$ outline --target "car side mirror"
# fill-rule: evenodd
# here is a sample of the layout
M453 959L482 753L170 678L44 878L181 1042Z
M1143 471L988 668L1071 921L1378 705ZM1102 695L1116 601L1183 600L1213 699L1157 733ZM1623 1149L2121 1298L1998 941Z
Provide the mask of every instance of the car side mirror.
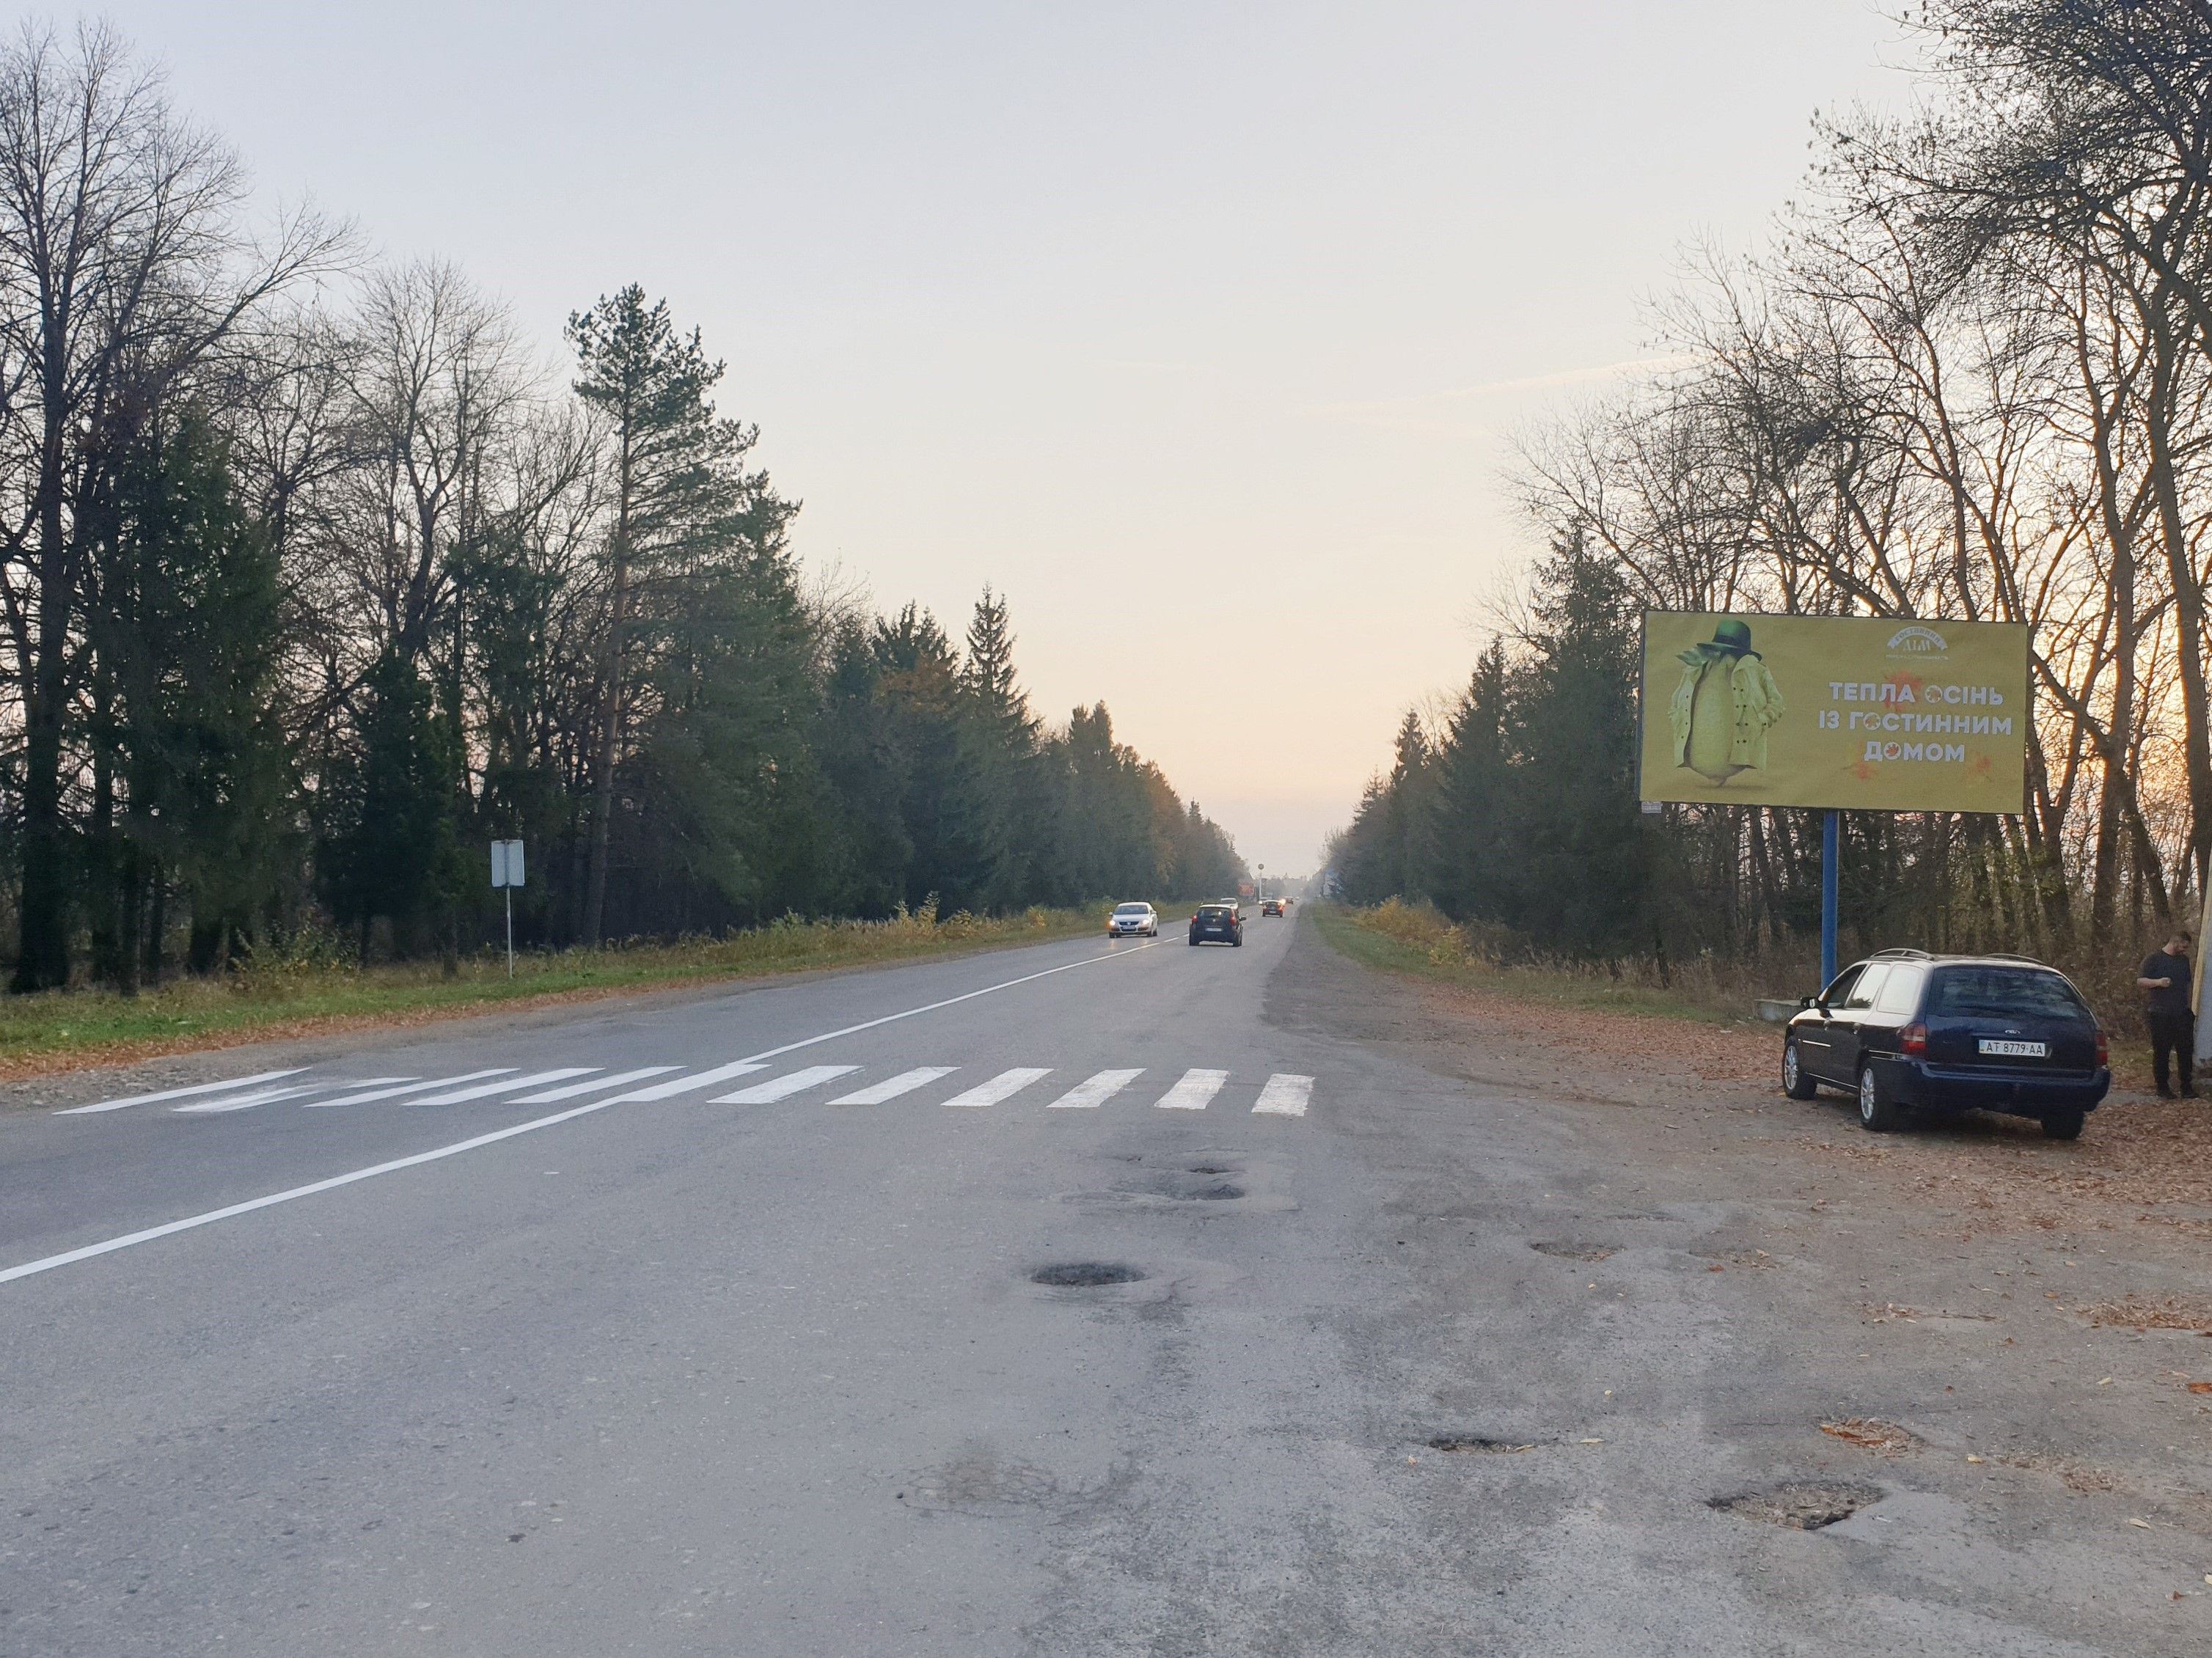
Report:
M1814 1008L1818 1003L1818 999L1815 996L1808 994L1801 996L1797 1005L1802 1010Z

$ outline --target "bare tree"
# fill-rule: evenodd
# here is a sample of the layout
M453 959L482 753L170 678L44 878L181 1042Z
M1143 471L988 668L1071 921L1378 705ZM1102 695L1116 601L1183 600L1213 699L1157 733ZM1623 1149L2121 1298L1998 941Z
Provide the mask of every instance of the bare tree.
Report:
M94 25L67 39L28 24L0 52L0 473L8 505L0 523L0 616L24 731L20 949L14 981L20 991L59 985L68 979L65 711L82 654L79 618L86 572L80 520L118 454L180 381L214 355L269 298L331 262L338 239L310 213L294 216L264 245L244 228L245 174L228 149L173 114L157 76L136 67L116 36Z

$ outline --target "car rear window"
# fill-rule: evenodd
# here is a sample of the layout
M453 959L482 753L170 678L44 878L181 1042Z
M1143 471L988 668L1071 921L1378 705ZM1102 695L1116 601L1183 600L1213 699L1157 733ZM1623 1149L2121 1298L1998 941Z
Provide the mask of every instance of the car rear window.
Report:
M1232 913L1227 906L1215 906L1211 905L1202 907L1200 913L1203 915L1217 919L1229 914Z
M2085 1005L2067 980L2053 971L2000 966L1946 967L1936 974L1929 1004L1929 1013L1954 1015L2023 1013L2057 1017L2075 1017L2086 1012Z

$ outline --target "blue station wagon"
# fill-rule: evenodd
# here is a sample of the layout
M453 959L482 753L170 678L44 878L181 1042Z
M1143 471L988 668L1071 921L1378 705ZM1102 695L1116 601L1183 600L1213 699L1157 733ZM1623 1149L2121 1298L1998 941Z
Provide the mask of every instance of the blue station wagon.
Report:
M1908 1112L1953 1113L1978 1108L2038 1119L2051 1138L2074 1139L2110 1088L2106 1035L2069 979L2047 965L2016 955L1942 956L1916 950L1889 950L1846 968L1816 997L1808 998L1786 1027L1782 1068L1784 1090L1793 1098L1811 1099L1823 1084L1855 1091L1863 1127L1880 1133L1902 1127Z

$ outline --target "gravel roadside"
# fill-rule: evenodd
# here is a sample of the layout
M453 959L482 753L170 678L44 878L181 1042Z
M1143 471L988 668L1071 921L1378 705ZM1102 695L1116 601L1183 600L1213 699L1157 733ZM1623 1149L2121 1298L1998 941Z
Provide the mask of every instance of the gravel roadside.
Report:
M1378 1110L1364 1148L1397 1178L1391 1230L1409 1248L1433 1345L1420 1372L1437 1402L1524 1394L1533 1379L1570 1398L1604 1377L1601 1406L1632 1419L1613 1429L1584 1397L1586 1444L1661 1430L1680 1436L1666 1476L1730 1509L1752 1572L1815 1567L1767 1559L1744 1519L1799 1527L1831 1486L1884 1499L1820 1533L1850 1540L1859 1588L1914 1606L1913 1634L1960 1651L2199 1652L2212 1649L2212 1301L2203 1255L2212 1229L2212 1107L2122 1096L2095 1114L2080 1142L2047 1141L2036 1126L1984 1116L1893 1136L1868 1135L1841 1095L1793 1102L1775 1082L1779 1033L1557 1007L1371 970L1336 954L1310 926L1269 989L1270 1020L1354 1040L1467 1088L1468 1110L1403 1134ZM1500 1346L1516 1323L1541 1333L1542 1351L1509 1358ZM1637 1344L1638 1319L1697 1333Z

